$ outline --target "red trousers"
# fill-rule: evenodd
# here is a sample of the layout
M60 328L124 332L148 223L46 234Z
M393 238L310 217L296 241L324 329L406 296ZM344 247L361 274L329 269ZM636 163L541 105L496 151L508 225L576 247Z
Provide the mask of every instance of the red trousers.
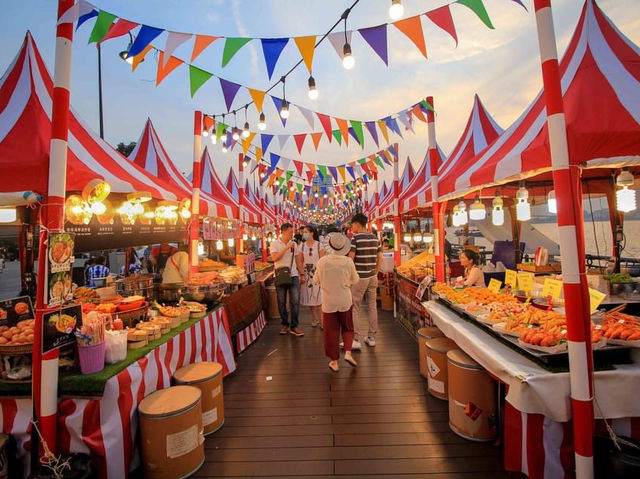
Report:
M339 359L340 355L339 339L341 334L343 339L345 351L351 351L354 334L354 328L352 314L352 307L348 311L328 313L322 312L323 322L323 336L325 352L326 356L335 361Z

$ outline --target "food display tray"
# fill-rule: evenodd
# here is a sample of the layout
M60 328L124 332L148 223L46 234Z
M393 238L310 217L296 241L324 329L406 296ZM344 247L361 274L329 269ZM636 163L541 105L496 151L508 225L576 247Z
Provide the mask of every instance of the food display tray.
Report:
M526 357L533 360L542 366L548 368L568 368L568 352L548 352L536 350L521 345L517 336L506 335L494 330L491 324L485 323L479 320L460 306L432 291L432 298L437 300L459 315L465 320L473 324ZM594 367L597 369L608 369L611 364L621 364L631 362L629 348L625 346L613 345L608 345L593 350L594 360Z

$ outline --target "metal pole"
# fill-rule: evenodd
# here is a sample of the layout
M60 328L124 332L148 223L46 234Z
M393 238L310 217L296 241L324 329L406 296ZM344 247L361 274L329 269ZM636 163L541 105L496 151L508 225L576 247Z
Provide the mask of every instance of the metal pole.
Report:
M202 111L194 111L194 118L193 168L193 174L192 181L193 187L191 203L191 218L189 231L190 273L194 274L199 271L198 254L199 232L199 215L201 180L201 158L202 120Z
M436 279L441 282L445 282L445 240L446 230L444 226L444 209L438 201L438 170L440 166L440 162L437 147L435 124L435 115L433 110L427 110L428 138L429 157L432 191L432 210L434 233L434 251L436 263L435 267ZM427 97L427 103L434 108L434 101L433 97Z
M101 56L101 46L99 41L96 45L97 46L98 68L98 91L99 113L99 128L100 138L104 139L103 111L102 88L102 79Z
M550 0L534 0L537 30L540 52L554 184L558 207L557 219L562 266L567 328L570 377L570 390L572 410L576 469L576 478L594 478L593 461L593 444L594 422L593 399L593 364L590 333L589 295L586 275L582 194L580 165L570 160L566 133L566 125L554 27Z

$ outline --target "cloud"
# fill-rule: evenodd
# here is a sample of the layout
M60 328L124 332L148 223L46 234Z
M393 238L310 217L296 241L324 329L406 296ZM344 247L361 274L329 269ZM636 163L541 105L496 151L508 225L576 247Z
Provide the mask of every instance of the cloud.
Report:
M234 0L231 4L233 17L237 30L240 36L248 37L249 35L241 13L241 8L242 0ZM257 50L254 44L256 42L251 42L246 46L249 48L251 61L251 68L252 74L257 76L260 73L258 63L259 63Z

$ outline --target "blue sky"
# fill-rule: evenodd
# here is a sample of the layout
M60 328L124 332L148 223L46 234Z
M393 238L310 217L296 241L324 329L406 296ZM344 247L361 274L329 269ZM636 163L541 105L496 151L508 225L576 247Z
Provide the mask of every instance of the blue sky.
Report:
M314 75L321 96L315 102L307 99L307 70L302 66L287 79L287 98L291 101L332 116L362 120L374 120L396 112L431 94L436 100L438 141L447 154L453 147L465 125L476 92L503 129L516 119L542 86L532 0L525 0L529 13L510 0L484 0L496 30L489 30L464 6L454 5L452 11L460 42L457 48L451 38L425 19L423 25L429 57L427 61L401 32L389 28L389 67L355 34L352 43L356 67L346 72L328 41L317 49L314 61ZM216 80L209 81L191 100L187 68L180 67L155 88L156 62L151 56L134 73L116 54L127 46L125 36L102 45L105 139L112 144L137 140L147 117L151 118L172 159L184 171L191 171L193 109L218 114L226 109ZM131 20L172 30L223 36L286 37L324 33L350 4L350 0L195 0L187 2L152 0L93 0L94 5ZM54 60L56 3L52 0L3 0L3 14L0 20L0 70L4 72L22 43L26 30L30 29L51 72ZM73 50L71 105L98 131L96 47L87 43L93 20L76 33ZM223 42L218 40L197 59L196 64L223 77L249 87L264 89L270 87L259 42L253 42L241 50L224 69L220 67ZM325 145L316 153L308 141L301 158L291 140L282 151L273 149L287 157L333 165L356 159L377 150L371 141L363 150L352 143L349 148ZM599 0L599 5L628 37L640 44L640 2L636 0ZM564 51L578 19L583 2L579 0L554 0L553 4L560 54ZM360 28L388 22L389 0L361 0L349 17L348 28ZM417 169L427 146L426 127L418 122L415 136L408 132L400 145L401 166L408 155ZM269 134L310 132L308 123L295 111L284 130L271 104L265 107ZM292 41L284 50L272 78L276 79L301 58ZM406 17L449 3L441 0L404 0ZM218 146L209 145L223 181L236 155L222 154ZM190 41L175 52L178 57L187 58L190 53ZM240 92L234 105L242 105L250 99L247 92ZM257 115L250 108L248 121L255 126ZM164 35L153 43L164 49ZM238 116L238 123L244 123L244 114ZM388 169L383 178L393 177ZM314 131L322 131L318 123Z

